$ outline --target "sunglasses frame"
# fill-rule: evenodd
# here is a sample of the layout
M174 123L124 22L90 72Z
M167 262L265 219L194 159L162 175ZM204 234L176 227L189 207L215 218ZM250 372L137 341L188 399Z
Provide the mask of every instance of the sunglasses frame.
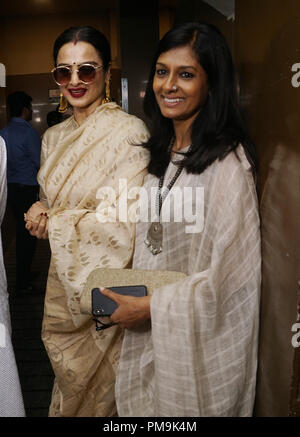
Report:
M93 67L95 71L95 75L97 70L97 69L105 67L103 65L99 66L96 66L92 64L88 63L81 63L80 66L73 70L71 65L64 65L56 67L54 67L51 71L52 76L57 85L62 86L66 86L71 80L71 79L73 72L76 72L78 75L79 80L83 83L87 85L91 83L95 80L95 77L90 81L89 82L83 81L84 80L80 79L79 74L80 69L82 66L86 66ZM65 68L69 70L70 72L70 78L66 84L62 84L58 82L55 78L54 74L56 70L60 69L61 68Z

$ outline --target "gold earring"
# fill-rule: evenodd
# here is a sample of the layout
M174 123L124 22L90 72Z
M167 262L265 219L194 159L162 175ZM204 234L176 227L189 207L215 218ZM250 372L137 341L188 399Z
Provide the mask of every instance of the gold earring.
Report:
M58 112L63 113L67 111L68 107L68 103L62 92L60 92L60 98Z
M106 83L105 98L102 103L108 103L112 101L110 91L110 79L108 79L107 78Z

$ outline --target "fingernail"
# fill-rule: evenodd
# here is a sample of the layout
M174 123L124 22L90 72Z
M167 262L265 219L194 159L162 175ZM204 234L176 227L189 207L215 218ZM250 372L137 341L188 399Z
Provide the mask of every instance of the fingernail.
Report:
M105 287L99 287L100 292L101 291L104 291L105 289Z

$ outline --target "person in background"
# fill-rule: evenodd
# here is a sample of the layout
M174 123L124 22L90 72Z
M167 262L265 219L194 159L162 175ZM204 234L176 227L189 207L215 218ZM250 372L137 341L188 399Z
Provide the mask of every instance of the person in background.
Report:
M0 131L0 134L5 141L7 152L7 171L8 193L8 204L12 211L16 221L16 293L27 293L33 291L31 267L36 247L36 239L27 232L24 225L24 214L28 209L38 198L38 192L39 188L37 180L37 175L40 165L41 143L41 139L37 131L31 126L30 122L32 118L32 97L22 91L17 91L7 96L7 106L9 111L10 119L9 124Z
M65 120L71 116L73 112L72 107L69 105L65 104L65 105L61 110L60 105L57 105L56 109L52 111L50 111L47 115L47 123L48 127L51 127ZM60 100L64 99L65 100L63 96L61 96Z
M110 320L126 328L117 375L116 396L119 416L175 417L192 416L252 416L256 380L261 270L260 227L255 181L256 167L255 148L248 136L240 114L234 70L231 55L224 37L214 26L196 23L185 23L170 30L160 42L152 65L145 97L145 111L153 122L151 137L145 145L151 156L143 188L148 192L149 204L141 202L141 214L144 210L156 213L152 217L137 224L133 269L163 270L184 272L187 276L178 282L155 290L152 296L137 298L119 295L102 287L102 293L115 301L118 305ZM157 191L155 212L151 210L152 189ZM175 215L181 209L184 213L180 221Z
M38 178L41 188L41 201L34 203L26 215L26 228L39 238L49 238L52 253L45 300L42 337L55 374L55 380L49 412L49 416L112 416L116 414L114 384L123 335L123 331L117 326L105 331L96 332L92 317L82 314L80 310L80 297L89 273L98 267L123 268L129 265L133 254L135 227L133 223L120 220L118 214L122 196L128 188L141 186L146 172L149 156L145 149L136 145L147 140L148 132L143 122L125 111L110 99L110 70L111 58L109 42L101 32L89 26L67 28L54 43L54 79L59 86L61 92L73 108L73 115L66 120L48 129L43 136L42 163ZM134 201L128 200L128 209Z
M52 111L50 111L47 115L47 123L48 127L51 127L63 121L63 117L61 113L60 113L56 110Z
M0 417L23 417L25 414L23 401L18 372L15 357L11 340L11 325L6 276L3 258L1 232L0 230ZM6 179L6 150L4 141L0 136L0 226L2 222L6 207L7 184Z

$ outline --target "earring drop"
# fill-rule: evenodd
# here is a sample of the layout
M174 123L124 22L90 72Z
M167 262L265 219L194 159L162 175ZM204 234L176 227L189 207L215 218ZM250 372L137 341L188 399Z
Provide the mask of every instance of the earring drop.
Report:
M106 83L105 98L102 103L108 103L112 101L111 97L110 84L110 79L108 79L107 78Z
M68 103L62 92L60 92L60 98L58 112L63 113L67 111L68 107Z

